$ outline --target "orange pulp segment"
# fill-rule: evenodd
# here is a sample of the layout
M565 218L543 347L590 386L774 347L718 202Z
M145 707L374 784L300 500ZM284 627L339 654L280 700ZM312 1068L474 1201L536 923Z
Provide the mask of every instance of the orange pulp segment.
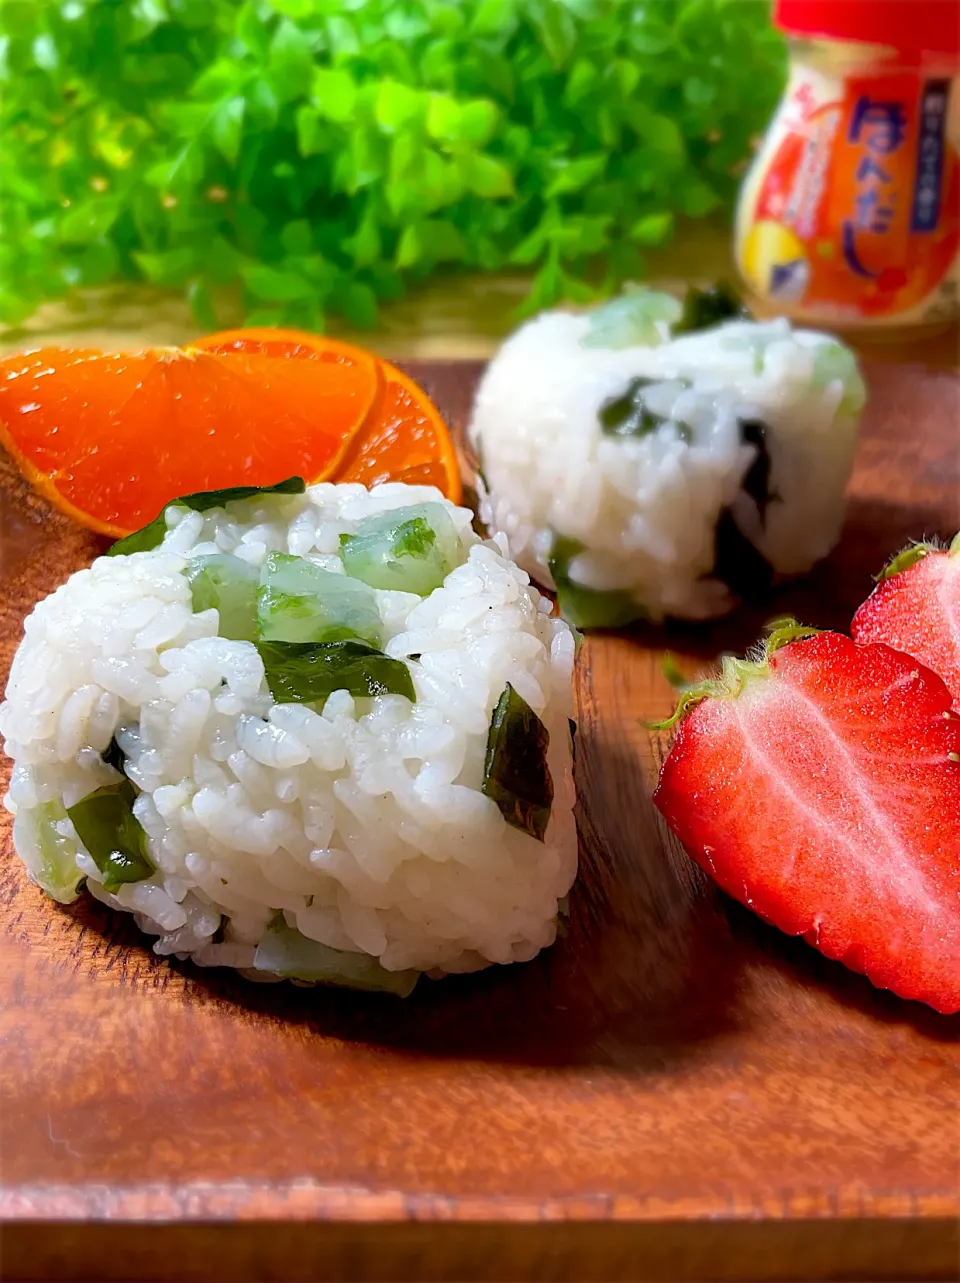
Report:
M426 394L412 379L390 363L382 361L383 380L379 396L362 428L351 440L331 479L340 482L360 482L367 486L389 481L436 486L452 502L459 503L462 496L462 485L456 453L449 431L437 408Z
M0 360L0 441L45 496L86 525L107 535L120 536L142 527L179 495L238 485L271 484L296 473L310 482L329 476L376 401L382 381L379 363L370 353L316 336L282 331L217 334L185 348L149 350L131 354L105 354L88 350L45 349Z

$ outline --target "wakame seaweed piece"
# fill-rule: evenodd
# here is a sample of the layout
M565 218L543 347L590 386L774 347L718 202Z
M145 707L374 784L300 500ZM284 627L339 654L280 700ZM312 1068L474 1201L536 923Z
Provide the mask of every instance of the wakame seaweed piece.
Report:
M770 490L771 459L767 443L768 426L760 420L738 420L741 438L745 444L752 445L757 452L741 484L741 489L753 499L756 504L760 518L761 525L765 527L767 508L772 500L778 500L780 496Z
M104 762L109 765L122 774L124 773L124 766L125 756L115 736L111 740L107 748L101 755Z
M222 506L229 502L251 498L258 495L279 494L284 495L301 494L305 492L306 484L302 477L294 476L269 486L241 486L191 494L172 499L149 524L112 544L106 555L128 555L136 552L152 550L161 544L167 530L165 514L168 507L180 505L201 513Z
M584 545L575 540L556 535L548 559L548 566L555 585L557 600L563 618L575 629L618 628L646 617L646 610L626 592L594 590L577 584L570 578L569 566L574 557L584 551Z
M354 989L392 993L406 998L416 986L420 973L414 970L389 971L383 967L377 958L364 953L337 950L305 936L294 928L288 927L281 914L278 920L270 924L256 948L253 965L255 970L285 978L340 986Z
M623 393L603 401L597 413L603 432L607 435L630 437L641 436L654 432L666 420L647 409L641 395L642 389L650 384L651 380L637 377L630 381Z
M147 836L132 812L137 790L131 781L125 779L120 783L99 788L66 810L79 838L103 876L103 888L114 893L122 884L139 882L152 876L154 868L146 854Z
M508 682L493 712L488 737L481 791L495 802L507 823L543 843L555 793L547 761L549 734L540 718Z
M687 424L659 415L647 406L642 394L644 389L657 381L640 377L631 380L624 392L603 402L598 411L598 418L605 435L627 438L637 438L651 434L667 423L672 422L682 440L688 444L692 441L692 432ZM689 386L685 380L680 380L681 386Z
M715 560L712 576L724 582L736 596L748 600L762 596L773 584L775 573L773 566L743 533L738 526L731 510L725 507L718 518L715 536Z
M691 286L687 290L680 319L673 327L672 333L674 337L707 329L726 321L734 319L753 320L753 314L744 304L738 292L727 282L719 282L703 291Z
M196 614L213 607L219 614L218 635L226 640L255 641L257 637L257 596L261 574L255 567L228 552L192 558L183 571L190 585L193 610Z
M345 690L353 696L402 695L415 702L416 696L410 671L407 665L362 642L345 640L326 643L292 643L259 641L256 646L264 664L268 686L277 703L311 703L324 700L335 691Z

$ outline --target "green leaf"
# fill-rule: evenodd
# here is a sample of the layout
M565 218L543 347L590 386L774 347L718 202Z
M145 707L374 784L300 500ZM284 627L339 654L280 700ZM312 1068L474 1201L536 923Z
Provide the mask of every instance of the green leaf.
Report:
M320 7L315 0L267 0L267 2L276 12L294 20L314 17Z
M253 297L269 302L285 302L310 298L314 293L313 285L298 274L288 271L283 271L261 264L252 264L244 267L242 274L245 286Z
M638 249L660 242L667 218L733 211L740 167L783 93L786 43L770 24L768 6L744 0L395 0L36 0L7 0L0 18L0 130L3 140L0 204L0 318L20 324L45 302L86 286L140 279L146 263L205 312L204 289L237 283L242 267L279 272L262 300L252 288L239 293L251 318L293 325L323 325L321 305L372 322L372 298L394 297L447 262L497 272L514 257L537 269L526 310L567 298L588 300L594 279L609 293L645 271ZM326 270L301 243L293 253L280 239L286 224L309 220ZM138 256L179 254L202 246L204 259L185 273ZM405 230L416 224L423 246L404 245L405 268L393 266ZM453 229L432 245L423 226L433 218Z
M468 155L461 158L460 171L469 190L482 197L489 199L510 197L514 191L514 183L512 174L506 165L492 157L481 155Z
M191 281L187 291L187 296L191 309L192 314L197 324L203 331L208 333L216 331L218 327L218 320L213 302L208 287L203 279Z
M326 119L340 123L348 121L354 113L357 100L357 91L355 83L347 71L327 68L318 68L314 71L312 89L312 98L319 111Z
M369 285L357 281L349 283L337 297L339 308L350 323L360 329L374 329L379 321L379 310L375 293Z
M142 272L145 279L152 283L167 286L181 284L189 278L201 264L197 249L185 247L162 252L152 253L135 252L132 256Z
M288 101L307 92L311 84L314 62L312 41L295 23L286 18L278 25L270 44L268 65L283 101Z
M573 17L562 0L540 0L531 6L530 18L539 32L544 48L554 67L559 70L566 64L576 45L577 31Z
M476 147L484 147L495 131L499 118L499 112L496 104L488 99L477 99L462 105L458 129L458 137Z
M294 255L309 255L315 248L313 233L310 222L305 219L290 221L283 228L280 235L280 243L287 252Z
M679 194L678 202L681 212L690 217L702 217L720 206L722 202L717 193L706 183L698 179L693 179L685 183Z
M507 40L516 29L518 19L517 14L518 0L481 0L475 12L470 25L471 33L478 37L499 37Z
M547 760L549 733L540 718L508 682L493 712L488 736L481 791L496 803L507 823L543 843L551 813L554 791L553 783Z
M395 261L398 268L408 268L419 262L424 253L424 246L418 225L409 225L403 231L398 244Z
M375 106L375 118L382 131L389 133L396 133L422 117L424 109L424 95L396 81L385 80L379 85Z
M675 223L674 215L670 211L662 213L646 215L635 221L632 225L629 233L632 239L645 246L656 246L664 243L672 237Z
M578 191L603 173L607 164L607 158L604 153L591 156L586 156L576 160L562 162L559 171L547 187L544 194L548 198Z
M361 50L360 42L356 28L350 20L341 14L335 14L327 19L326 28L331 51L335 58L344 57L353 57L359 55Z
M405 663L389 658L374 648L358 641L345 640L329 643L306 643L258 642L257 647L264 664L268 686L277 703L312 703L324 701L333 691L344 690L354 696L403 695L414 703L416 698L410 671Z
M458 102L452 96L441 94L430 94L428 101L426 116L426 125L428 134L437 141L446 142L455 141L460 138L462 110Z
M467 246L464 237L453 223L447 220L427 219L420 226L420 234L426 249L426 255L432 263L444 261L460 261L467 256Z
M564 101L569 105L575 107L589 96L599 81L599 73L593 63L586 59L580 59L574 65L566 81L564 92Z
M120 212L120 201L115 197L102 196L84 202L69 209L60 222L59 229L59 239L66 244L85 245L95 241L111 230Z
M380 259L382 252L382 245L376 213L372 201L366 208L355 235L344 241L344 246L351 255L356 266L363 267L375 264Z

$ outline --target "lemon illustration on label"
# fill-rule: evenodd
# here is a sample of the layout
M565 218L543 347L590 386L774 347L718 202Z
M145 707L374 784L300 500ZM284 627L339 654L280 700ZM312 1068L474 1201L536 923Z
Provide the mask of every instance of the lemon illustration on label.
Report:
M784 302L796 302L803 298L810 280L810 267L803 244L791 230L772 220L760 220L748 233L741 252L743 272L759 295Z

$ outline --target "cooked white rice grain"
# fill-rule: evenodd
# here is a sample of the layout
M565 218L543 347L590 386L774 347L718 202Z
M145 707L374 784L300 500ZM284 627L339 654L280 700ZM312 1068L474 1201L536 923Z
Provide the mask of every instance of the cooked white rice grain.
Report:
M570 732L573 636L497 542L482 542L471 528L471 514L427 487L323 485L300 496L262 496L202 514L171 506L164 543L152 551L100 558L35 606L13 664L0 726L14 769L6 805L15 815L16 848L33 877L56 899L71 900L82 877L96 899L134 914L142 930L158 937L154 950L201 963L269 971L278 943L312 951L306 977L377 986L387 972L458 971L530 958L554 940L558 905L575 878L577 860ZM288 552L341 572L340 537L369 515L422 503L442 504L455 528L462 560L429 595L376 589L386 654L407 664L417 696L331 694L323 704L275 703L256 644L219 637L217 609L194 612L185 569L188 558L230 552L258 568L269 552ZM554 798L544 842L506 822L497 804L481 792L491 715L509 682L547 727ZM114 737L122 752L124 772L139 790L132 811L145 832L153 875L108 892L98 866L80 842L65 808L122 778L102 755Z
M651 345L591 346L592 315L548 311L521 327L500 349L479 385L470 432L481 460L483 490L481 514L491 531L505 533L516 560L540 583L554 588L549 562L559 537L573 553L564 571L575 588L626 595L638 615L704 618L724 613L735 601L728 584L715 575L717 529L724 510L732 516L740 539L756 548L777 575L790 576L807 570L830 551L840 531L864 391L852 354L831 336L792 328L785 319L770 322L732 321L670 340L668 328L658 326ZM604 431L600 411L628 393L633 385L657 427L630 437ZM758 451L741 429L750 420L766 425L770 499L763 512L743 486Z

